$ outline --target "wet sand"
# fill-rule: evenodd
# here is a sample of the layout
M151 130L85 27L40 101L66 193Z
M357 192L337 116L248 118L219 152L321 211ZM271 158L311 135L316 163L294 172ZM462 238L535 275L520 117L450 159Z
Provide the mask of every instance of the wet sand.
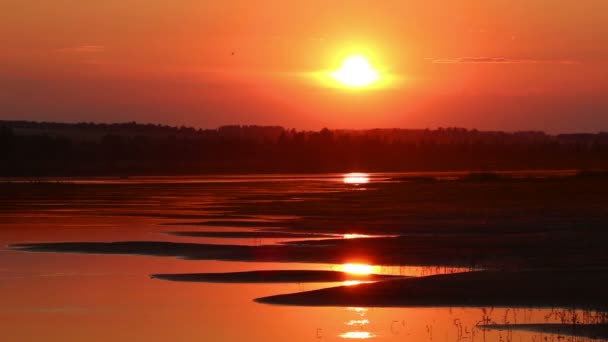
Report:
M198 273L176 274L152 274L150 278L174 281L195 282L237 283L293 283L316 282L334 282L357 281L375 281L400 278L402 277L386 275L372 274L354 274L336 271L310 270L262 270L258 271L218 273Z
M289 238L294 239L301 238L299 239L314 238L327 238L336 237L335 235L327 234L305 233L274 231L267 231L260 230L256 231L242 231L238 232L230 231L188 231L168 232L168 234L179 236L194 237L230 238L240 239L241 238Z
M284 228L284 223L280 222L272 221L257 221L251 220L244 219L246 220L217 220L211 221L193 222L171 223L167 223L163 225L196 226L223 227L262 228Z
M266 297L255 299L260 303L285 305L385 307L397 306L408 307L444 306L463 307L536 307L563 308L608 309L608 273L604 271L554 271L532 271L514 272L480 271L393 280L347 287L343 286L304 292Z
M495 269L518 270L550 268L567 270L580 269L595 269L606 268L608 264L608 255L605 251L606 241L603 236L598 234L592 239L582 238L575 232L551 235L535 233L495 234L419 234L387 238L301 240L275 245L248 246L227 244L223 245L159 241L76 242L17 244L10 248L33 252L53 252L144 255L177 257L196 260L268 261L281 262L341 263L354 259L367 263L382 265L429 265L465 267L472 269Z

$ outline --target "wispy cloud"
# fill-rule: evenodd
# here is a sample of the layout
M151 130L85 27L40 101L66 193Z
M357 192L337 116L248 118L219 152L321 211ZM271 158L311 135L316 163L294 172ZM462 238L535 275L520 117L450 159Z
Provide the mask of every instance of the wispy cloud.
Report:
M439 64L509 64L578 64L579 62L574 60L558 59L536 59L530 58L524 59L500 57L461 57L457 58L425 58L432 63Z
M57 50L61 52L76 53L95 53L104 52L105 50L105 46L101 45L78 45L80 46L68 47Z

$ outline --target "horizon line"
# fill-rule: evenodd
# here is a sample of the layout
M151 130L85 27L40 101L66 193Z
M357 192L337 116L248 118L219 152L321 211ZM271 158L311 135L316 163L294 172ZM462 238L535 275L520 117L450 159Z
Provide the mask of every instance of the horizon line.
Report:
M192 125L190 126L176 124L172 125L167 123L139 122L134 120L128 121L103 122L99 121L49 121L37 120L17 119L13 120L9 119L0 119L0 124L5 123L20 123L74 125L82 124L105 125L116 125L133 124L145 126L158 126L179 129L183 127L198 130L218 130L225 127L251 127L280 128L287 131L294 130L301 132L318 132L327 129L331 131L362 131L385 130L402 130L423 131L427 130L434 131L452 129L464 129L468 131L475 131L489 133L542 133L548 135L581 134L608 134L608 127L606 130L586 131L575 131L551 133L543 130L535 129L506 130L494 129L482 129L457 126L442 126L418 128L410 127L382 127L360 128L332 128L325 126L315 129L307 129L292 127L288 127L277 124L256 124L246 123L236 124L238 123L221 125L214 127L204 127Z

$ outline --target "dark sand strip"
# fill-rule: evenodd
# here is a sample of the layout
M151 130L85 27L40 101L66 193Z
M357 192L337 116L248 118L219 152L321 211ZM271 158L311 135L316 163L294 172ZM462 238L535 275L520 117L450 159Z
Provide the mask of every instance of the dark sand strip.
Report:
M336 271L314 270L262 270L258 271L219 273L200 273L178 274L152 274L151 278L174 281L193 282L239 283L290 283L313 282L337 282L353 280L364 281L377 281L398 278L397 276L381 275L376 274L362 275L352 274Z
M553 334L571 336L581 337L604 340L608 339L608 324L490 324L486 325L480 325L481 328L498 330L517 331L527 331Z
M220 220L216 221L191 222L169 223L163 223L160 225L175 226L199 226L222 227L241 227L246 228L246 227L269 228L283 228L288 225L288 223L279 221L255 221L241 220L243 221L235 220Z
M169 256L195 260L261 261L276 262L342 263L346 260L355 260L362 255L366 256L368 262L375 264L390 265L399 260L381 249L354 247L349 244L338 246L331 244L325 245L305 246L289 244L252 246L240 245L226 245L154 241L125 241L121 242L64 242L20 244L11 245L10 248L23 251L34 252L87 253L100 254L115 254L138 255ZM382 263L375 260L382 260L382 256L387 256L391 262ZM441 260L449 265L447 256L441 256ZM425 263L416 263L414 258L409 258L413 263L422 265ZM429 261L427 253L420 256ZM351 239L355 240L376 240L374 239ZM338 239L326 241L340 241L345 239ZM443 265L439 262L434 264Z
M582 268L605 268L608 261L603 240L574 239L562 240L571 244L559 243L549 238L534 238L524 239L518 236L487 236L475 238L469 237L462 239L452 236L404 236L392 238L354 239L326 239L321 242L311 242L299 241L298 245L290 244L249 246L150 241L99 242L66 242L19 244L11 245L10 248L33 252L91 253L104 254L125 254L179 257L198 260L221 260L287 262L336 263L360 260L363 255L366 263L380 265L468 266L472 269L486 268L535 269L544 268L576 270Z
M167 234L178 236L193 237L225 238L297 238L335 238L337 235L310 233L295 233L276 231L203 231L182 231L180 232L167 232Z
M482 306L505 307L561 307L566 308L577 307L593 309L608 309L608 273L603 271L541 271L511 272L481 271L395 280L347 287L337 287L298 293L258 298L257 302L271 304L314 306L375 306L379 307L402 306L406 307L427 306L450 306L475 307Z
M67 242L49 243L17 244L8 246L13 249L32 252L50 252L73 253L108 254L141 255L179 257L188 259L201 260L244 260L245 258L253 256L254 250L251 246L231 245L223 245L150 241L126 241L122 242Z

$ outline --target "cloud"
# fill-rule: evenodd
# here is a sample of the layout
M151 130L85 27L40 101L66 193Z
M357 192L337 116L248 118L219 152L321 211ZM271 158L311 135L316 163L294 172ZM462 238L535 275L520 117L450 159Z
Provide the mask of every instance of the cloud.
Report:
M435 64L578 64L579 62L572 60L548 59L523 59L500 57L462 57L458 58L427 58L425 59Z
M95 53L104 52L105 50L105 46L101 45L80 45L78 46L70 47L59 49L58 51L64 52L75 53Z

